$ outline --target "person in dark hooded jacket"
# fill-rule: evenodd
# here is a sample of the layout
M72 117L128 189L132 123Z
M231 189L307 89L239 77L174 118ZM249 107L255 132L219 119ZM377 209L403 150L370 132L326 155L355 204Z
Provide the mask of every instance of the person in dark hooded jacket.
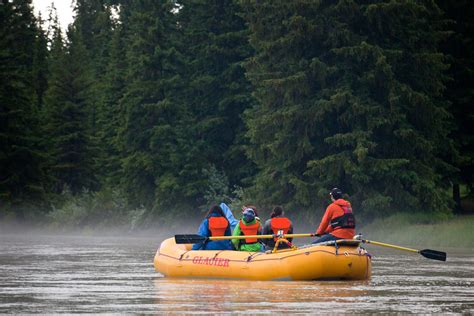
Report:
M274 234L280 234L278 233L287 234L293 234L293 225L291 221L286 217L282 207L281 206L277 206L273 208L271 218L266 221L263 230L263 235ZM270 238L268 239L263 239L267 250L273 249L278 238ZM278 249L283 249L288 248L291 246L285 242L281 242L278 247ZM292 242L292 238L287 238L288 242Z
M208 213L200 225L198 230L198 234L205 237L226 236L232 236L231 228L226 216L221 207L217 205L213 205L210 209ZM192 250L232 250L233 248L230 239L228 240L214 240L216 241L209 240L204 243L193 244Z
M343 194L341 190L337 188L333 188L329 193L332 203L327 208L319 226L315 234L320 237L312 243L317 243L341 239L352 239L355 234L355 220L350 203L342 198Z

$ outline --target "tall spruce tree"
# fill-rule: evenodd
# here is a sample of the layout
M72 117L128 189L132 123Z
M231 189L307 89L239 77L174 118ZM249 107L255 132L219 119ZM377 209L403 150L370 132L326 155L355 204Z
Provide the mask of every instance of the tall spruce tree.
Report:
M41 152L38 137L38 126L35 116L37 112L37 105L34 101L37 97L34 81L34 57L39 48L35 46L41 35L38 29L32 12L31 1L26 0L0 1L0 145L0 217L13 210L19 219L24 219L26 209L31 208L36 212L40 207L39 202L43 201L45 192L43 185L44 177L43 166L44 158Z
M59 192L67 188L75 195L85 189L93 190L97 188L97 184L93 162L97 154L94 150L90 129L90 107L88 103L90 99L91 87L93 80L87 57L87 52L81 38L81 33L76 31L71 25L68 31L68 43L63 48L61 33L58 26L52 42L49 87L47 91L44 110L46 135L50 138L50 154L52 158L51 173L57 179L54 191Z
M37 27L37 35L35 40L33 61L32 70L32 80L35 90L34 97L36 104L37 109L41 110L44 100L44 95L47 89L48 65L48 41L47 37L43 28L44 27L43 20L40 14L38 18Z
M101 98L97 116L98 128L98 138L101 145L99 164L101 177L101 182L108 187L117 188L121 180L122 174L121 161L124 157L121 147L120 137L119 131L125 123L125 116L120 106L120 101L124 94L126 87L126 73L128 68L127 61L125 57L124 36L126 27L120 23L117 23L114 28L112 36L110 40L110 55L107 60L106 71L103 80L103 88L101 92Z
M104 0L75 0L75 15L74 24L76 30L80 32L92 66L92 70L99 76L103 75L106 71L107 63L107 59L109 55L109 44L112 33L112 29L111 6L106 4L110 1Z
M74 21L74 25L75 31L79 33L85 48L85 57L83 61L89 64L87 66L92 76L87 102L88 106L88 117L90 121L90 134L94 143L99 156L95 160L95 168L99 173L98 178L104 181L107 175L105 166L108 160L107 148L103 145L108 142L103 136L110 132L106 130L108 124L104 124L104 117L111 116L102 112L109 110L108 106L104 105L107 91L107 75L110 56L110 48L113 31L113 24L111 8L107 0L76 0L74 10L76 15Z
M447 40L443 43L443 50L449 57L450 68L449 73L453 79L448 84L445 96L451 103L451 111L455 119L456 127L452 134L461 155L456 159L455 165L459 168L458 178L454 180L453 191L457 211L462 211L461 207L460 184L466 185L471 196L474 194L474 137L471 130L474 123L474 113L472 105L474 101L474 90L472 83L474 80L474 43L472 34L474 33L474 7L472 1L451 1L439 0L436 1L445 13L446 17L450 20L449 27L451 34Z
M174 1L159 0L161 1L146 0L138 2L122 1L120 8L121 21L126 27L124 42L126 49L126 56L129 67L125 78L127 85L119 104L124 123L119 132L121 145L120 149L124 155L122 162L123 172L122 185L125 189L129 203L136 206L143 205L150 208L162 209L172 204L176 207L181 203L188 203L183 199L179 199L182 195L182 185L185 179L181 178L182 160L180 146L184 140L183 129L180 123L183 110L176 100L180 86L180 80L176 65L180 58L174 44L177 26L174 11L176 5Z
M343 1L301 1L261 3L254 1L242 1L246 8L246 16L252 32L251 40L258 54L247 62L248 74L256 88L256 95L261 103L247 114L248 134L254 145L249 151L261 170L257 178L256 186L268 202L281 196L286 203L301 205L323 205L327 200L328 188L339 186L351 195L351 200L361 214L383 214L393 210L450 212L450 199L447 189L447 178L453 171L445 154L446 149L454 150L448 137L451 127L451 118L442 97L447 68L443 54L439 52L439 42L443 39L441 10L431 1L398 0L358 2L347 0Z
M204 189L208 187L207 178L202 172L212 166L225 171L232 184L241 184L242 179L249 176L252 169L243 149L243 134L245 127L241 118L242 112L252 104L250 83L245 77L242 61L251 55L251 48L247 41L248 32L244 20L239 16L240 8L233 0L217 1L179 1L181 6L178 17L181 34L180 41L180 50L185 57L183 80L186 84L181 92L182 100L186 107L189 120L186 124L186 132L189 136L189 149L187 149L187 162L181 174L188 179L186 184L199 204L202 200Z

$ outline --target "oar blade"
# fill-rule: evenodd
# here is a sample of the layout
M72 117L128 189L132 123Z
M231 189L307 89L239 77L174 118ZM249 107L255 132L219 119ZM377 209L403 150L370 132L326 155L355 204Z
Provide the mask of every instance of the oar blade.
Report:
M202 243L206 241L207 239L208 238L200 235L192 234L183 234L181 235L175 235L175 240L176 244L191 244Z
M419 253L423 256L430 259L442 261L446 261L447 254L444 252L433 250L427 249L425 249L420 251Z

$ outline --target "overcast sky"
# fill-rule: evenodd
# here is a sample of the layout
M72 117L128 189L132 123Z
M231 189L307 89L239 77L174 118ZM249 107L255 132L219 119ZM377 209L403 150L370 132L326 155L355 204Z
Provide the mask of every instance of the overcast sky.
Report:
M32 2L36 13L41 12L43 19L47 19L48 15L49 8L53 2L57 10L58 16L62 29L65 30L69 24L73 21L73 17L72 0L33 0Z

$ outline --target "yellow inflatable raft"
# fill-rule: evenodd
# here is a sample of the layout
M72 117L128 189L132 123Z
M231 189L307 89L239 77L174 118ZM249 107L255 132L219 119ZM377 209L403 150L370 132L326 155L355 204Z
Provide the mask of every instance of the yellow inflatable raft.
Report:
M312 245L266 253L223 250L205 250L191 251L191 244L176 244L174 237L163 241L154 258L154 266L156 271L167 277L216 278L262 280L361 280L368 279L371 274L371 257L364 249L359 247L360 240L340 240L336 242L330 242L323 245Z

